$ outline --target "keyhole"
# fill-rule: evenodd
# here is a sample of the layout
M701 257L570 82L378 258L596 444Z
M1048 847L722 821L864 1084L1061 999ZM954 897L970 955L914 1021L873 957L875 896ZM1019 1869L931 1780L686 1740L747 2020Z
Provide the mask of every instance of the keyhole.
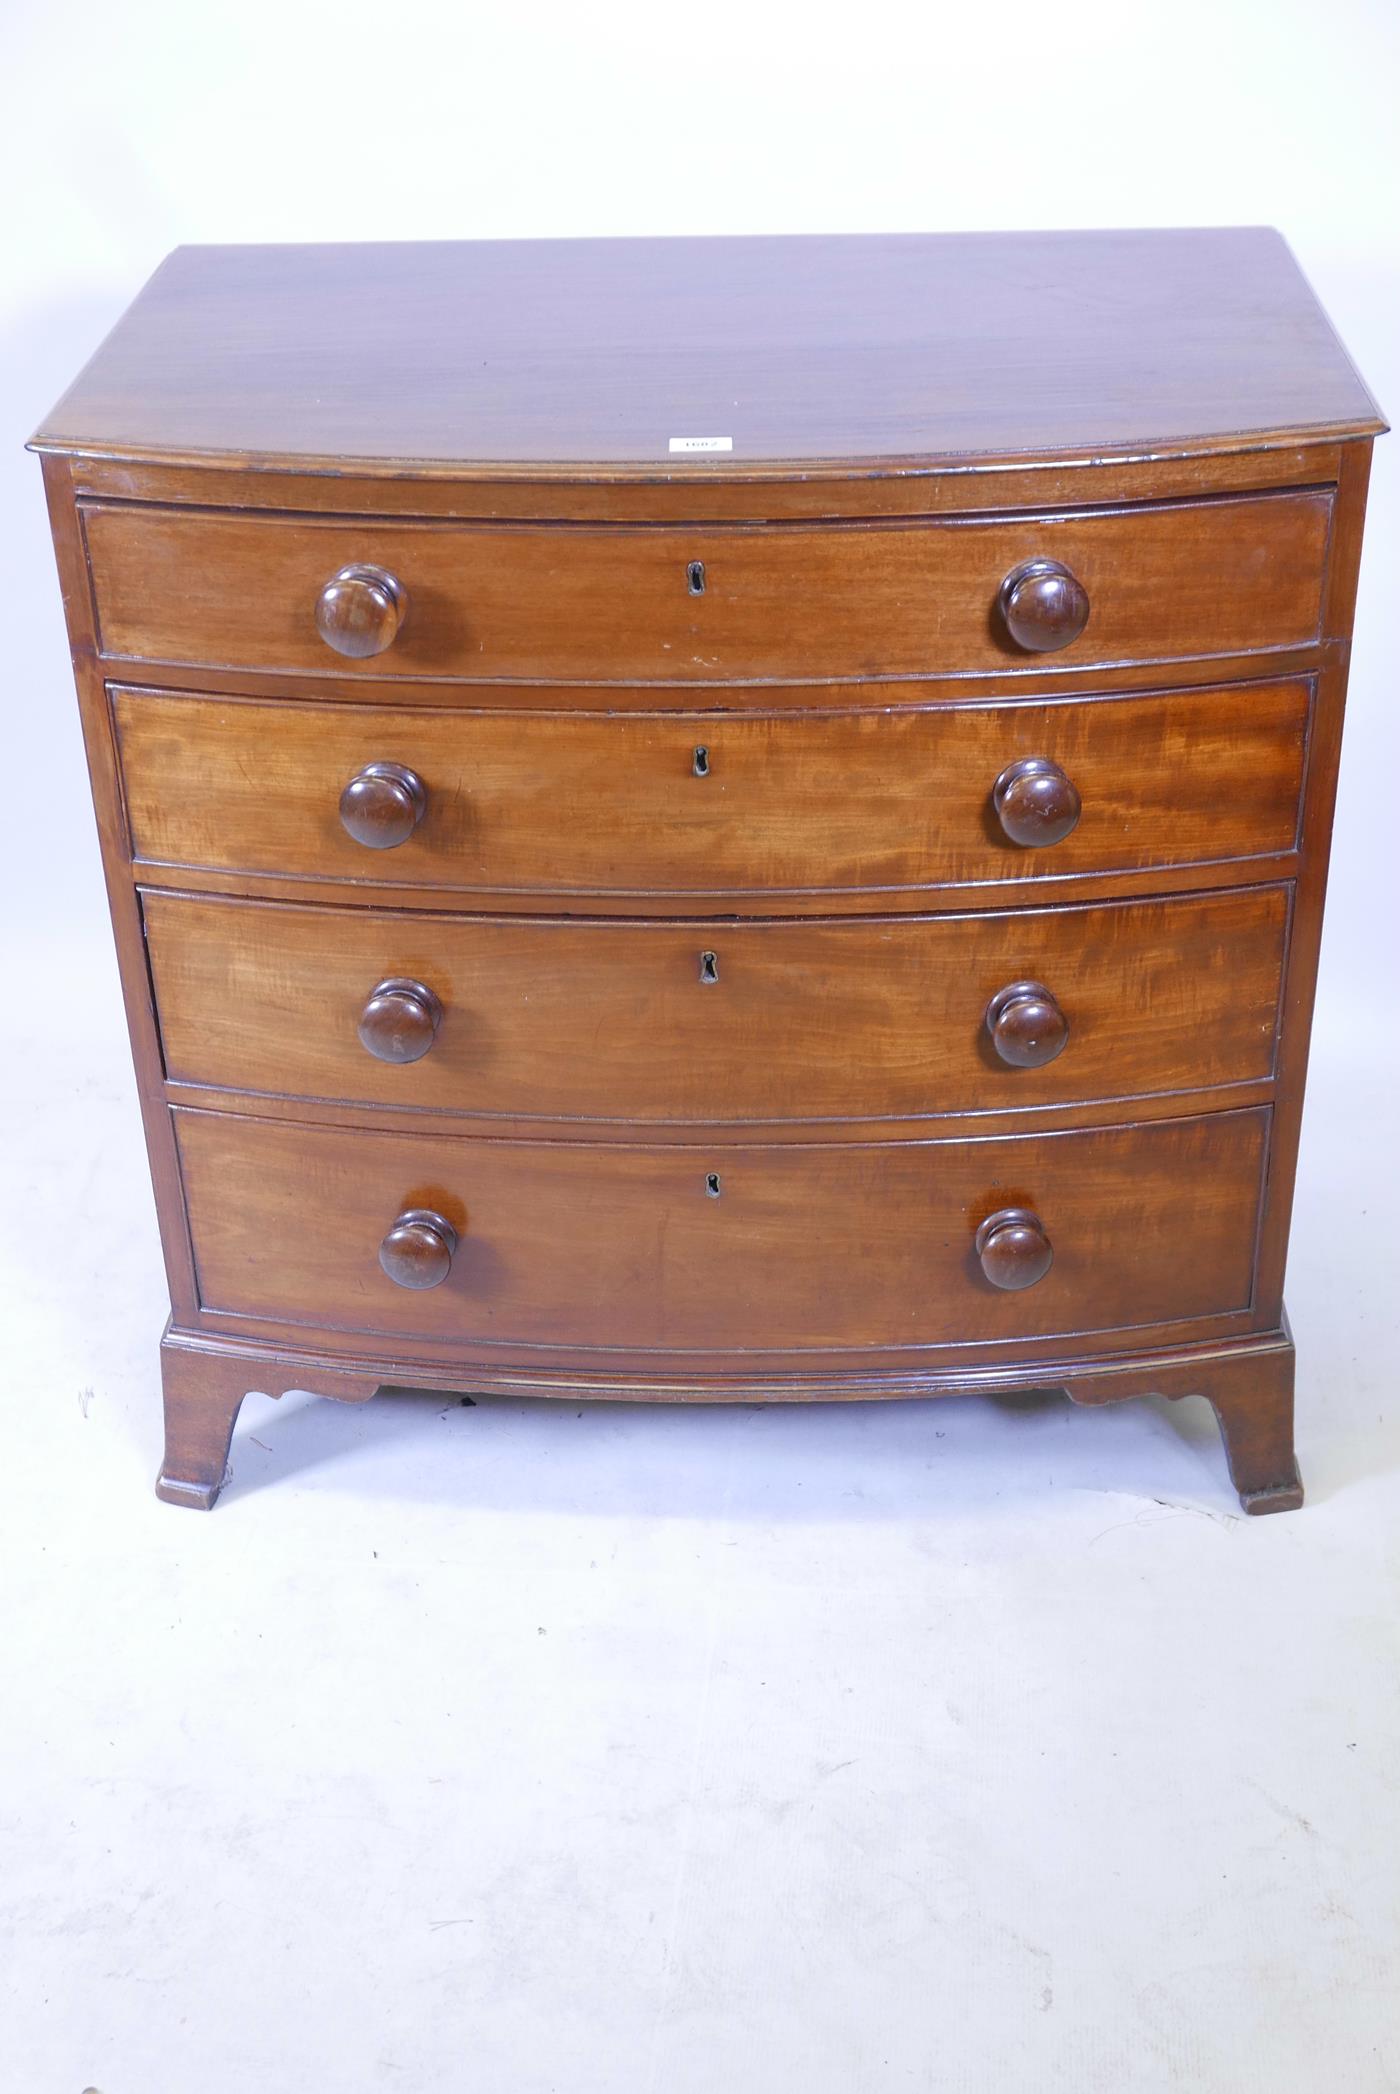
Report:
M706 582L704 562L692 560L687 567L687 584L688 592L695 597L705 593Z
M693 773L698 777L704 777L709 775L710 767L710 760L708 748L703 745L697 745L694 750L693 761Z
M711 1172L706 1175L705 1187L707 1196L717 1198L721 1196L721 1182L719 1174L715 1172Z
M718 983L718 973L717 954L712 951L703 951L700 957L700 982L706 985Z

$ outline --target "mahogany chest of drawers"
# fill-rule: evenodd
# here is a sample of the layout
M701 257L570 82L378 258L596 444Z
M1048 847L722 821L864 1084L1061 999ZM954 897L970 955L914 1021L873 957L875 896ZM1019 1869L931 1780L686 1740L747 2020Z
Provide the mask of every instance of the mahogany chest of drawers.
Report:
M1299 1504L1283 1279L1370 447L1383 422L1276 234L1187 233L183 249L167 260L39 435L169 1276L163 1498L212 1505L246 1390L364 1399L382 1385L669 1401L875 1398L1050 1386L1094 1405L1147 1392L1209 1397L1249 1511Z

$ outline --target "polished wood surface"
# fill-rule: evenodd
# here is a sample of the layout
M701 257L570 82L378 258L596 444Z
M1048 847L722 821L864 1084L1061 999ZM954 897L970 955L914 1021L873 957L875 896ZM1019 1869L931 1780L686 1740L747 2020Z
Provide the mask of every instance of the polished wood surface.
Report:
M130 835L138 862L263 876L385 881L464 893L743 895L747 909L770 909L792 892L854 893L1000 881L1060 881L1085 872L1202 865L1292 850L1296 840L1309 702L1307 683L1293 681L1092 701L735 717L721 713L630 715L481 712L244 702L117 689L113 701ZM992 787L1009 764L1031 756L1058 763L1074 782L1082 810L1074 829L1050 849L1013 844L993 811ZM369 852L347 834L337 813L345 785L368 763L406 764L422 782L425 815L387 850ZM696 748L706 749L705 774L696 776Z
M1134 1127L979 1142L826 1143L726 1151L717 1168L703 1148L596 1148L586 1143L457 1141L331 1129L180 1110L176 1118L203 1307L248 1328L261 1318L400 1339L419 1333L460 1343L464 1358L519 1345L615 1355L685 1352L695 1376L736 1353L973 1346L1247 1311L1268 1117L1258 1109ZM985 1279L974 1240L985 1217L1010 1204L1032 1207L1054 1244L1054 1265L1039 1284L1013 1296ZM420 1294L389 1283L379 1267L379 1244L398 1213L426 1207L447 1219L460 1237L446 1281Z
M1271 1076L1288 910L1284 885L1153 902L925 918L752 923L590 923L315 908L146 893L145 926L168 1073L178 1083L484 1114L703 1122L939 1115L1210 1087ZM989 1002L1030 975L1052 983L1070 1043L1037 1063L1029 1042L1053 1036L1053 1019L1003 1013L999 1042L988 1035ZM372 1021L375 1047L364 1041L366 998L395 1008ZM406 1025L396 1013L416 999L437 1001L441 1022L421 1006ZM414 1053L380 1051L402 1040ZM413 978L390 989L383 975Z
M85 505L83 515L102 652L112 660L354 676L597 681L644 679L697 685L752 678L867 678L955 671L1045 673L1046 657L1016 643L997 608L1003 580L1029 558L1053 557L1070 565L1092 598L1095 612L1080 636L1052 656L1058 667L1285 649L1317 638L1331 502L1323 491L1034 518L817 526L591 528L353 522ZM317 609L328 574L368 562L396 577L409 605L392 647L365 660L335 653L318 630ZM705 568L703 592L688 584L696 562Z
M1257 1515L1297 1510L1305 1496L1294 1451L1294 1388L1295 1350L1286 1325L1259 1341L1171 1359L1148 1357L1126 1370L1105 1369L1102 1362L1068 1374L1065 1393L1077 1404L1096 1404L1121 1400L1127 1395L1150 1393L1177 1400L1186 1395L1204 1395L1211 1404L1221 1431L1231 1476L1246 1514Z
M542 475L487 465L392 474L383 467L342 461L332 473L311 463L265 457L185 463L165 458L49 453L47 470L58 475L71 498L81 502L138 501L159 508L254 510L301 515L435 518L485 522L758 523L1032 514L1308 486L1335 486L1354 446L1327 433L1301 434L1235 450L1203 448L1142 454L1091 453L1038 459L1033 467L986 459L850 470L824 465L725 468L716 461L654 476L590 468L580 473Z
M1258 1291L1261 1314L1277 1324L1284 1320L1284 1283L1306 1082L1351 651L1352 634L1372 452L1368 445L1353 448L1344 457L1339 491L1336 533L1329 565L1326 617L1329 630L1345 637L1328 655L1319 678L1309 746L1300 837L1301 860L1284 986L1269 1197L1261 1227L1258 1263Z
M1274 235L1213 233L184 252L171 261L39 436L170 1287L163 1498L212 1504L243 1390L299 1387L357 1402L390 1384L677 1401L829 1400L1060 1386L1078 1403L1205 1393L1247 1511L1300 1503L1283 1285L1374 409ZM731 451L671 450L671 436L726 438ZM570 316L558 355L539 317Z
M561 475L594 463L649 475L760 471L787 462L890 460L893 465L987 457L1226 447L1248 436L1273 444L1298 433L1374 434L1381 419L1280 236L1268 228L1202 230L179 248L170 256L34 438L47 448L216 462L364 462L409 474L511 465ZM729 436L732 454L674 454L670 439Z

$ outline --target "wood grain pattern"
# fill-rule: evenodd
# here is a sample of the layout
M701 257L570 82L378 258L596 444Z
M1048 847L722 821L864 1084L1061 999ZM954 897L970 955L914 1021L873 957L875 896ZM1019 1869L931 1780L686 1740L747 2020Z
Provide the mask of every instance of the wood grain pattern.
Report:
M122 455L323 462L340 471L357 459L423 477L472 465L560 474L596 464L656 476L761 471L775 462L888 459L893 467L942 458L1226 446L1250 435L1275 443L1299 432L1374 433L1380 417L1279 235L1265 228L1200 230L180 248L171 255L34 439L43 446ZM726 433L735 447L726 458L675 459L670 436Z
M749 910L772 910L790 892L851 893L979 882L1064 880L1078 873L1210 863L1294 848L1310 686L1294 681L1099 700L800 715L436 713L421 709L254 703L118 688L113 699L132 845L138 861L260 875L307 875L457 891L516 889L543 897L605 893L744 897ZM1083 807L1075 830L1050 849L1013 845L992 811L993 784L1010 761L1050 756L1073 778ZM398 849L369 852L346 835L336 811L344 785L367 762L407 764L426 785L426 815ZM695 748L707 749L707 775L695 776Z
M1318 681L1315 720L1309 739L1301 834L1303 872L1291 934L1283 1000L1279 1098L1270 1173L1270 1196L1261 1232L1259 1263L1259 1296L1273 1322L1283 1319L1283 1292L1313 1014L1351 650L1349 643L1332 658ZM1370 445L1353 447L1346 457L1339 491L1336 541L1329 567L1327 616L1332 629L1349 633L1354 613L1371 458Z
M172 1124L166 1105L160 1049L141 924L139 898L132 877L115 738L106 690L94 655L90 594L67 459L44 459L44 486L72 656L76 691L103 870L151 1176L160 1225L161 1245L173 1316L187 1323L195 1313L196 1286Z
M1029 468L973 456L866 470L817 465L744 466L732 476L719 477L712 461L697 472L692 461L671 477L607 471L516 474L460 468L449 476L344 465L332 473L265 456L236 462L203 459L197 464L80 454L68 459L78 499L137 501L159 507L186 506L349 516L437 517L481 521L655 523L811 521L1046 511L1336 484L1345 447L1329 436L1317 435L1230 452L1211 449L1118 456L1111 452L1039 459Z
M1280 649L1317 638L1331 495L1323 490L1038 518L933 521L917 525L598 528L333 521L92 506L82 510L103 652L110 659L385 679L399 676L587 682L645 679L700 685L747 678L830 679L1004 670L1046 674L1045 659L1014 644L996 607L1004 577L1028 560L1051 557L1073 568L1094 606L1082 635L1053 656L1062 667ZM358 661L332 652L317 629L317 605L328 580L348 565L386 569L406 593L408 610L388 652ZM704 593L692 593L686 578L695 561L705 567Z
M768 1351L972 1345L1247 1310L1268 1114L1256 1109L1128 1128L967 1143L823 1144L725 1151L717 1197L705 1149L598 1149L585 1142L481 1142L327 1129L181 1110L175 1114L203 1305L246 1323L264 1318L404 1339L419 1333L460 1344L463 1359L517 1345L687 1353L698 1376L712 1360ZM987 1283L976 1257L975 1230L990 1212L1009 1205L1033 1207L1056 1246L1052 1272L1024 1294L1007 1296ZM447 1218L460 1238L448 1278L429 1293L409 1294L387 1282L378 1265L379 1241L403 1208L428 1208Z
M306 908L147 893L145 923L168 1075L183 1083L482 1114L651 1121L838 1120L1017 1108L1263 1079L1271 1075L1288 908L1287 888L1274 886L1152 902L969 916L776 923L593 924ZM1043 1067L1011 1067L989 1039L985 1010L997 991L1029 974L1052 982L1071 1035L1067 1048ZM366 1052L357 1031L369 991L393 974L421 979L444 1009L422 1058L389 1065ZM716 953L716 983L699 982L702 951Z

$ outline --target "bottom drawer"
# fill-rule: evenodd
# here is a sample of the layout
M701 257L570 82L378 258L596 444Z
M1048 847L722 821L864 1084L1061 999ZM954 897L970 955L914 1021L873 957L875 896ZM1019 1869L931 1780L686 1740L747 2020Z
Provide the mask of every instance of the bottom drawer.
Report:
M968 1346L1200 1319L1249 1310L1269 1112L1260 1108L1136 1126L983 1140L700 1148L465 1140L289 1123L180 1109L175 1116L203 1309L246 1322L265 1321L518 1351L681 1353L714 1358L714 1372L737 1372L742 1363L725 1355ZM977 1247L978 1228L994 1211L1031 1209L1054 1253L1048 1272L1017 1292L990 1283ZM442 1215L457 1237L442 1281L428 1289L399 1286L380 1269L380 1242L409 1209ZM428 1276L437 1241L419 1233L404 1249L424 1254L416 1278ZM1016 1244L1002 1236L989 1253L1005 1260Z

